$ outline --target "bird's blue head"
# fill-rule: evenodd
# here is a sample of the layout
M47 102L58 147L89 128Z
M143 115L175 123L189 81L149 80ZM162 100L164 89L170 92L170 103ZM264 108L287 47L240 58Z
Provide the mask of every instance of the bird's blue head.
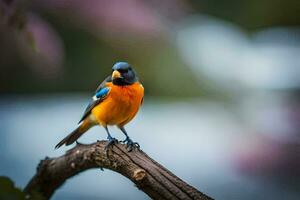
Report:
M116 62L112 68L113 71L111 77L112 75L112 81L114 85L120 85L124 86L125 85L130 85L134 83L138 80L135 72L133 68L126 62Z

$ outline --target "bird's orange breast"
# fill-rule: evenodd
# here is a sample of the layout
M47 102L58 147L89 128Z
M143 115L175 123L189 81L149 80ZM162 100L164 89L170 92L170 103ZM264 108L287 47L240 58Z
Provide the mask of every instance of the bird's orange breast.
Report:
M123 126L131 120L135 116L138 111L142 101L144 94L144 90L143 86L139 83L135 83L131 85L125 86L120 86L114 85L110 82L105 85L111 89L106 99L94 108L92 109L92 113L100 125L112 125Z

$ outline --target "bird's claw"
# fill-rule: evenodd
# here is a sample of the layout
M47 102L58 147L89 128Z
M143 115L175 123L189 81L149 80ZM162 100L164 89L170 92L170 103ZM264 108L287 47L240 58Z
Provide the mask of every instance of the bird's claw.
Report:
M127 138L121 142L124 143L125 143L129 152L133 150L135 148L140 149L140 147L139 143L135 142L133 142L129 137L125 137Z
M108 142L105 147L105 149L107 152L109 148L112 147L113 147L113 145L118 143L118 140L117 139L112 137L108 137Z

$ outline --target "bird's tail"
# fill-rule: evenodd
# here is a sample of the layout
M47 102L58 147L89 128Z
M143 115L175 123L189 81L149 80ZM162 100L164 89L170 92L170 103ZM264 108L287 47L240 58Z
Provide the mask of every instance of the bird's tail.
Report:
M62 140L55 146L55 150L56 149L60 147L65 144L66 146L71 144L73 143L83 134L90 128L93 126L87 121L89 120L84 120L77 128Z

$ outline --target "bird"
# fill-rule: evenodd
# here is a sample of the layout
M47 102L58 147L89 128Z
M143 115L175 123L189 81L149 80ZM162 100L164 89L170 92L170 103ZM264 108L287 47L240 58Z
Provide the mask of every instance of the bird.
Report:
M140 83L136 73L132 66L126 62L117 62L113 65L111 74L98 86L90 102L86 108L78 124L79 124L77 128L58 143L55 147L55 149L59 148L64 145L68 146L74 143L81 136L92 127L96 125L100 125L106 130L108 142L104 148L107 149L114 144L120 142L110 134L108 126L117 126L122 131L126 138L121 142L126 144L129 151L133 150L135 147L140 148L140 145L132 140L129 136L124 126L134 118L143 102L144 96L144 86Z

